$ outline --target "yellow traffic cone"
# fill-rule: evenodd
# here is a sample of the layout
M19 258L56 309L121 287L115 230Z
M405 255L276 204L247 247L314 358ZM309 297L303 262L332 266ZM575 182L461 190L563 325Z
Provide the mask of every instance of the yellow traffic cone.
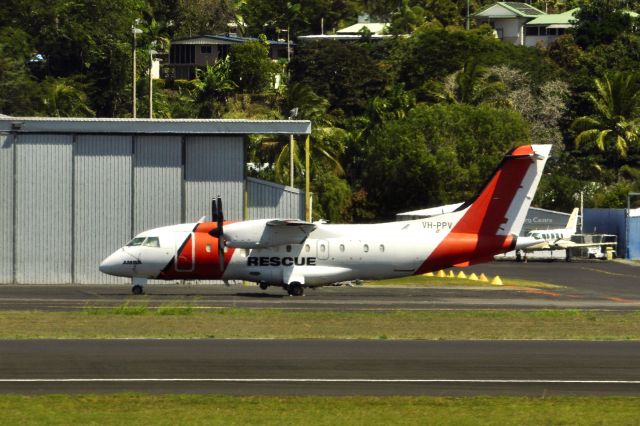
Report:
M471 273L468 277L468 279L474 281L478 281L478 277L475 273Z
M466 274L462 271L459 271L458 276L457 274L457 278L461 279L465 279L467 278Z
M434 276L434 273L433 272L429 272L424 274L423 275L423 276L432 277Z
M484 282L489 282L488 278L487 277L484 273L481 273L479 277L479 281Z
M448 277L451 278L455 278L455 276L454 272L450 270L448 274Z
M491 282L492 285L496 285L501 286L503 285L503 283L499 276L495 276L493 280Z
M446 276L446 275L444 271L443 270L439 270L436 274L436 277L441 278L447 277Z

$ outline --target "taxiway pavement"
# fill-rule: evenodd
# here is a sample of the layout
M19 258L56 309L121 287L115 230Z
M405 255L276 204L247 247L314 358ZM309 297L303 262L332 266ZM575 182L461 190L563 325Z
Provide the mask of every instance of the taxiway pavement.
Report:
M630 310L640 309L640 265L617 262L589 261L563 262L538 262L521 263L501 261L465 268L465 272L485 273L491 277L498 275L504 278L519 278L556 284L563 287L551 289L519 288L506 286L461 287L410 287L348 286L307 289L305 297L290 297L281 289L273 287L264 292L254 285L242 286L183 284L149 284L144 299L151 307L174 302L188 302L197 309L214 309L232 307L258 308L351 310L372 309L550 309L556 308ZM34 309L58 311L80 310L86 307L113 307L136 298L130 294L130 285L1 285L0 290L0 310L30 310Z

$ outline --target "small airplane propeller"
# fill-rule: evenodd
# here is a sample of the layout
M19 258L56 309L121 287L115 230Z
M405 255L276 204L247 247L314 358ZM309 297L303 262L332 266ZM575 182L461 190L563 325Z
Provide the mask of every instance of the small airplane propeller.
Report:
M223 233L223 223L224 221L222 205L222 200L220 196L212 199L212 221L217 222L217 227L215 231L210 234L213 236L217 236L218 240L218 255L219 259L220 271L224 271L224 251L225 245Z

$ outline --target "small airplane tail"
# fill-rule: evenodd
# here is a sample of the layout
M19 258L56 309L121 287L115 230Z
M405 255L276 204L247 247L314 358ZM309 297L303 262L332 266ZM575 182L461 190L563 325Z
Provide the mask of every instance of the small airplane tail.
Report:
M416 273L422 273L450 266L464 266L489 260L496 254L502 253L514 248L517 236L520 232L539 183L545 165L551 149L551 145L528 145L515 148L506 155L492 176L477 194L454 211L439 217L452 219L451 230L441 241Z
M579 208L574 208L568 220L565 230L570 231L574 235L577 231L577 223Z

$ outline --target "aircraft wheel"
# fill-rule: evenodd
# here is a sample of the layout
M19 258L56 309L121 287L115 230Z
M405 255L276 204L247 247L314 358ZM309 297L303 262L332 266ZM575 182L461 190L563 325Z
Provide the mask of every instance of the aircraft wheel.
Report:
M289 290L288 288L289 295L294 296L302 296L304 293L304 289L302 285L300 283L294 282L289 285Z
M134 285L132 288L132 294L136 295L140 295L144 293L144 291L143 286L139 285Z
M260 282L259 285L260 289L263 290L268 290L266 289L270 286L265 282Z

